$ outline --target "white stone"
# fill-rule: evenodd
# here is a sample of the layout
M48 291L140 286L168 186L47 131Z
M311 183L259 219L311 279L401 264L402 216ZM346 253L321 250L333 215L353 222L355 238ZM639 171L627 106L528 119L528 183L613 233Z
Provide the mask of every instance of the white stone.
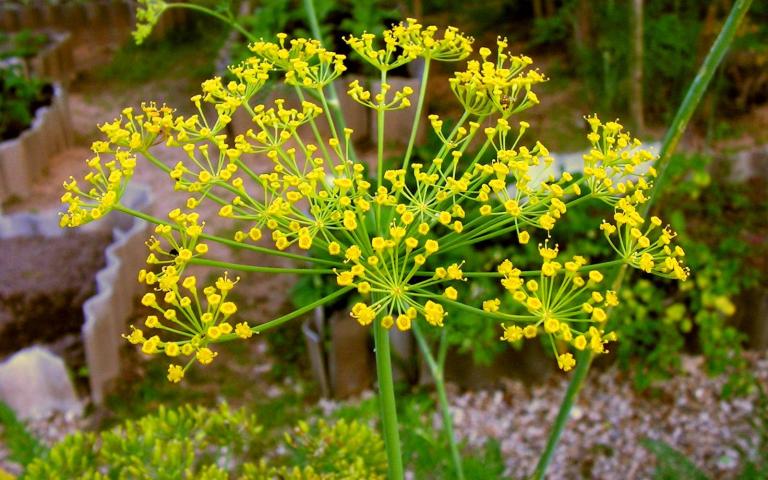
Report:
M42 347L30 347L18 352L0 365L0 398L14 410L19 418L26 419L44 418L55 412L68 413L81 415L83 407L77 396L63 360Z

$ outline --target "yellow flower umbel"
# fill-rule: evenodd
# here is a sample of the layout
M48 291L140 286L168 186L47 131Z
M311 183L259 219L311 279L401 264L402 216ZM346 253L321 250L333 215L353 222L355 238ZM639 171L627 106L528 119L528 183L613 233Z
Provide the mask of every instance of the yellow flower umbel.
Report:
M165 265L159 275L142 270L138 280L156 288L154 292L145 294L141 301L144 306L154 309L157 313L148 316L144 323L147 331L131 326L131 333L123 336L132 343L142 345L142 352L146 354L164 354L178 362L180 358L186 360L183 367L173 362L169 367L168 381L177 382L183 378L185 372L195 360L202 365L210 364L218 354L209 347L213 344L238 338L248 339L252 334L252 329L244 322L234 323L231 317L238 311L235 303L227 300L227 296L238 281L229 279L226 273L217 279L214 284L200 289L195 275L183 277L175 265Z
M615 223L603 222L600 227L611 246L630 266L658 276L685 281L691 272L683 263L684 251L682 247L673 245L672 241L676 235L669 226L661 227L662 221L659 217L653 216L648 223L637 213L636 205L627 199L622 199L617 204L614 219Z
M589 265L579 256L560 264L557 247L540 246L541 270L524 272L505 261L497 271L512 300L491 298L474 307L460 286L476 276L496 275L491 272L468 272L458 251L491 239L509 236L509 246L524 245L537 236L549 238L570 209L592 197L616 206L615 223L601 227L624 262L652 273L683 279L688 273L681 263L682 249L669 245L674 235L655 218L647 228L636 207L645 201L654 171L643 165L654 158L617 124L589 117L591 152L585 156L584 176L578 178L568 172L553 174L551 154L541 142L524 138L530 124L512 117L539 103L534 88L545 79L527 56L509 53L506 39L497 39L494 52L484 47L470 60L473 40L452 27L443 30L408 19L377 36L366 33L345 39L353 51L380 72L378 92L352 81L345 93L377 114L376 174L356 158L351 129L342 124L332 83L346 71L345 56L329 51L316 40L292 39L281 33L274 42L260 40L249 45L254 56L231 68L232 81L216 77L203 82L201 93L190 98L198 113L184 118L165 105L143 104L139 113L127 108L119 118L100 127L107 140L94 143L87 189L68 181L62 225L77 226L117 209L157 223L150 242L149 269L141 270L139 280L154 289L143 301L157 312L147 318L145 329L135 329L126 337L149 354L162 353L186 361L169 365L168 380L179 382L191 363L210 364L216 356L213 344L267 330L351 292L351 316L364 326L372 325L377 343L389 341L385 329L417 330L423 325L444 327L450 306L504 321L503 339L511 342L546 334L563 371L576 364L570 349L601 352L614 335L603 330L609 309L616 304L616 294L601 288L603 264ZM256 326L230 320L238 308L226 298L235 283L225 275L199 292L196 277L187 275L189 265L213 266L230 271L318 275L338 288L332 293L283 317ZM411 162L424 107L430 62L466 60L467 66L448 81L464 111L448 130L439 115L425 115L439 145L427 157ZM143 158L166 174L176 190L186 193L185 205L170 212L167 221L134 212L118 203L138 158ZM386 123L392 110L413 109L414 125L402 161L385 170ZM294 268L236 264L207 258L211 242L299 261ZM392 88L388 72L420 57L424 59L421 88ZM204 202L212 202L220 217L233 222L227 238L203 232L205 223L196 209ZM277 98L266 104L253 101L275 71L297 98ZM233 139L225 129L237 111L245 111L253 123ZM182 162L169 166L153 154L155 145L182 150ZM523 313L505 313L511 304Z
M513 56L505 51L508 45L507 39L498 38L497 43L497 53L495 62L489 60L492 51L485 47L480 49L481 61L474 60L468 61L466 70L455 74L450 80L451 88L467 112L480 116L485 116L495 113L506 115L523 111L539 103L538 98L531 88L546 79L535 70L524 70L533 63L528 56Z
M97 154L87 162L92 171L85 175L85 181L88 185L83 188L74 178L70 177L70 181L64 183L65 193L60 200L67 205L67 211L60 216L60 226L65 227L77 227L102 217L111 211L119 201L122 196L129 181L133 174L136 163L136 157L127 151L117 150L110 152L106 142L95 142L93 149ZM109 155L113 159L104 162L101 155Z
M643 193L651 187L646 179L656 177L656 171L650 164L656 158L651 152L641 147L641 142L623 131L623 126L617 122L602 123L596 115L586 118L591 130L587 137L592 146L590 152L584 155L584 172L587 187L594 197L599 198L609 204L614 204L620 198L627 196L639 202L644 198Z
M411 42L409 38L398 37L399 27L384 31L382 38L383 46L376 43L376 35L367 32L358 37L351 35L344 39L351 48L366 61L382 72L386 72L408 63L414 60L423 53L423 46L418 43Z
M571 352L560 353L561 348L569 345L577 350L589 349L597 354L606 352L604 344L616 338L615 333L606 333L604 329L610 308L618 305L617 294L612 291L599 289L603 276L598 270L587 270L584 257L576 256L563 264L557 261L558 249L539 245L539 251L543 261L538 279L533 278L526 281L521 272L507 260L497 267L503 278L500 283L509 293L514 303L522 307L526 313L508 317L515 322L510 325L502 324L503 332L501 339L515 343L525 338L530 339L542 334L547 336L560 368L567 372L576 364ZM484 303L485 311L494 312L499 310L500 300Z
M322 47L319 41L301 38L290 40L289 45L286 45L287 34L280 33L278 37L278 43L259 41L250 45L251 51L258 57L263 59L281 70L285 71L285 82L291 85L299 86L303 88L316 89L324 87L340 76L347 69L344 64L345 56L329 51Z
M157 311L145 319L146 331L131 326L131 333L123 336L132 343L141 345L144 354L164 354L178 362L177 357L187 361L183 367L174 363L169 365L168 378L172 383L181 381L186 371L195 360L202 365L210 364L218 354L210 348L212 344L237 338L248 339L254 332L246 322L233 323L231 318L237 311L236 304L226 298L238 280L231 280L226 273L209 286L199 289L197 278L193 275L184 276L184 271L189 263L208 252L208 244L200 242L204 226L198 222L199 215L194 212L185 214L177 208L168 214L170 222L158 225L155 229L155 235L147 243L150 253L146 261L151 269L142 269L138 276L139 282L151 287L153 291L144 295L141 302L145 306Z
M180 274L192 259L203 255L208 252L208 244L200 242L200 238L203 233L205 223L198 223L199 214L195 212L184 213L179 209L173 209L168 215L171 222L155 226L155 234L166 242L161 242L157 237L151 237L147 243L150 253L146 260L148 265L173 265ZM148 281L149 286L154 283ZM167 244L166 248L163 243Z
M439 61L460 61L472 53L472 47L473 39L464 35L454 27L447 27L441 36L443 38L437 38L438 27L434 26L425 27L412 17L406 21L392 27L392 34L397 40L399 44L407 46L414 51L418 51L419 55L427 59Z

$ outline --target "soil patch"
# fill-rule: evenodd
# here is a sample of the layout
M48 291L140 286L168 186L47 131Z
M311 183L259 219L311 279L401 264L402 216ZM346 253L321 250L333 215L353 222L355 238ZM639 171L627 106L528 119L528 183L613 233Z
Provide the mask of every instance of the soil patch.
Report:
M63 357L71 367L82 366L84 362L82 344L78 341L83 321L82 305L95 291L95 273L105 266L104 250L112 240L110 232L90 232L86 233L71 233L58 238L27 237L0 240L0 249L3 253L3 260L0 264L0 358L33 344L46 344Z

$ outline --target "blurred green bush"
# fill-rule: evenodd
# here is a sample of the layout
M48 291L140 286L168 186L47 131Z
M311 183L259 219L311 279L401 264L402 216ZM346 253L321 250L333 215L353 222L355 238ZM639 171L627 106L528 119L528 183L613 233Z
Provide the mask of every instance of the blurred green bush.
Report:
M0 141L15 138L31 125L36 109L46 102L45 85L41 80L25 76L21 65L15 64L0 66Z
M282 445L267 444L263 428L253 415L243 410L233 410L223 403L216 410L187 405L172 409L162 407L155 413L97 434L78 432L67 437L28 465L23 476L27 480L116 479L176 480L181 479L216 480L220 479L263 480L278 478L311 480L316 479L330 480L354 478L383 479L386 468L383 440L369 426L353 421L340 420L331 425L321 420L312 426L302 421L291 433L286 433Z

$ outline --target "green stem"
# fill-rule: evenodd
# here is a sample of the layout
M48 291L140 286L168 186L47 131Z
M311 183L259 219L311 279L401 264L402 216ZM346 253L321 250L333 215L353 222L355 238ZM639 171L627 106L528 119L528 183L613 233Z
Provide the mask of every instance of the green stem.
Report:
M383 433L388 462L388 480L402 480L404 476L395 399L391 360L389 331L382 326L380 321L374 321L374 331L375 353L379 391L379 396Z
M298 261L320 264L338 267L343 267L344 265L334 261L293 254L263 247L239 242L216 236L207 234L201 234L200 239L211 241L234 248L248 250L269 255L282 257ZM114 210L124 213L157 225L170 225L174 230L179 230L179 226L148 214L118 204L114 206Z
M265 273L288 274L334 274L333 270L327 269L311 269L293 268L271 267L257 266L233 263L207 259L198 258L194 258L189 261L190 264L235 270L245 272Z
M383 105L379 105L377 112L377 187L381 187L383 183L384 161L384 133L385 111ZM386 71L382 69L380 82L382 95L383 93L384 85L386 81Z
M657 165L659 176L643 209L642 216L646 216L657 194L658 189L670 158L683 134L715 71L722 60L735 35L736 30L750 7L751 0L737 0L730 12L728 18L698 72L675 116L671 126L665 137ZM591 363L591 353L586 353L578 362L545 447L532 478L536 480L543 479L568 419L572 408L589 370ZM619 271L614 284L614 290L618 290L622 285L627 267L625 264Z
M435 386L438 396L439 405L443 418L444 429L449 442L452 459L457 476L459 480L464 480L464 475L462 461L456 440L454 434L452 416L446 393L444 375L444 355L440 355L439 359L440 363L436 361L430 350L429 346L418 325L418 322L413 322L412 327L413 331L420 349L426 361L435 382ZM440 352L442 352L445 341L445 330L443 330L441 335Z
M410 137L405 154L402 169L407 172L413 149L418 132L420 123L420 119L426 94L430 63L430 59L426 58L419 86L419 94Z
M166 10L174 8L183 8L207 14L229 25L243 35L250 41L254 42L259 40L249 32L234 19L221 14L215 11L199 5L191 3L170 3L166 5Z
M339 97L334 84L330 84L327 89L329 99L328 104L335 123L339 126L339 129L342 133L346 128L346 123L341 108ZM322 44L323 42L317 15L314 6L313 0L302 0L307 14L307 18L312 36ZM350 141L349 153L350 159L357 164L357 156L354 146ZM329 126L333 129L333 124Z
M661 184L671 157L684 133L715 72L726 54L732 42L738 27L749 10L752 0L737 0L733 6L718 36L710 49L676 113L671 126L665 136L661 149L660 156L656 163L658 174L656 184ZM654 189L649 200L644 207L646 214L660 189Z
M345 287L345 288L338 290L331 294L296 310L287 314L265 323L257 325L251 328L253 333L258 334L270 329L275 328L289 321L313 310L318 307L327 303L349 292L353 287ZM226 341L238 338L235 333L220 337L220 341Z
M307 14L307 18L310 28L310 30L315 39L322 43L323 41L317 16L313 0L302 0Z
M571 410L590 368L592 356L590 351L584 350L577 355L577 363L572 377L552 428L549 438L532 477L532 479L539 480L543 479L547 468L551 460L560 437L566 425L570 415Z

